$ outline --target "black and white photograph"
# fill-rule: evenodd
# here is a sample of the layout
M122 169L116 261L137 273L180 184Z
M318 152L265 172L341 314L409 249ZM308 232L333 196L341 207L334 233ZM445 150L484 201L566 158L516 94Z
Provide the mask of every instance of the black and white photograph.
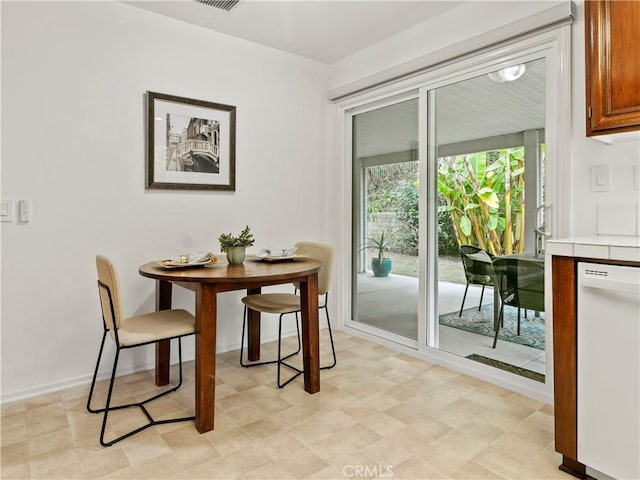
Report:
M170 189L235 190L235 107L216 103L150 92L147 92L148 112L147 126L148 130L147 189Z

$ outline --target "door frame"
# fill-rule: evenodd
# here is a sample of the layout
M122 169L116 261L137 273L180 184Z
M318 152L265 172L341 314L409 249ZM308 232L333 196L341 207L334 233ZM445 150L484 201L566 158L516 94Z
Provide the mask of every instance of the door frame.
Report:
M381 332L367 331L351 320L352 256L352 216L351 211L352 187L352 115L391 104L420 90L419 137L419 155L422 178L428 178L427 166L428 128L427 91L530 59L543 57L547 58L546 110L545 135L547 154L547 177L546 182L547 226L551 238L566 236L572 229L570 218L570 191L567 187L570 176L571 120L571 25L564 25L487 49L456 62L447 63L424 72L339 100L331 109L334 144L333 166L335 191L331 211L338 212L333 219L337 266L334 278L337 293L334 297L340 326L350 333L363 336L437 364L480 378L550 403L553 398L553 377L551 368L547 369L545 384L519 377L427 346L426 302L419 302L419 340L416 348L403 342L398 342ZM552 333L553 320L550 294L551 288L547 288L545 317L546 325L546 363L549 367L553 364ZM419 257L419 296L426 298L426 278L437 274L434 268L429 269L428 252L421 246ZM433 232L429 235L427 222L421 221L419 231L420 238L433 238ZM428 198L421 191L420 210L427 212ZM428 305L433 308L433 298Z

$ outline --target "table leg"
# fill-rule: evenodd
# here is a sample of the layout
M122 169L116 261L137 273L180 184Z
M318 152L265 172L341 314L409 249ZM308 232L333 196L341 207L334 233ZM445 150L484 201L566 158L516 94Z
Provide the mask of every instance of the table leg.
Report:
M305 391L309 393L317 393L320 389L319 350L319 332L318 309L318 275L315 273L308 276L305 281L300 283L302 327L303 362Z
M214 284L199 284L196 290L196 323L195 328L196 332L195 347L195 417L196 428L201 434L214 429L215 397L216 339L217 307L217 292Z
M156 355L155 380L157 386L161 386L169 384L170 380L170 340L164 340L156 343L155 351ZM156 284L156 311L172 309L172 283L167 281L158 280Z
M260 359L260 346L261 342L260 333L260 312L248 309L247 314L247 359L252 362L259 361ZM260 294L261 292L261 288L247 289L247 295Z

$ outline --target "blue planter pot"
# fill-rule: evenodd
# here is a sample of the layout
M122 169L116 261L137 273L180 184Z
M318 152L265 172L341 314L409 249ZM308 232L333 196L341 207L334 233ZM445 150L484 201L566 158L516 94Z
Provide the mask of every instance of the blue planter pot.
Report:
M375 277L387 277L391 270L392 266L392 262L390 258L383 258L381 263L378 258L373 258L371 266Z

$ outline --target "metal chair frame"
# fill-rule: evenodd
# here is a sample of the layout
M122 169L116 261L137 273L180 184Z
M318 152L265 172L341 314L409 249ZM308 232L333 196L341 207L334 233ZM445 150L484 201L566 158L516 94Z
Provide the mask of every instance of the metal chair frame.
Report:
M494 321L494 335L493 348L496 348L500 325L504 326L504 306L507 305L517 307L517 335L520 336L521 326L521 309L525 309L525 318L527 318L527 309L540 311L544 311L544 267L536 263L521 259L494 259L495 279L495 286L499 293L501 302L498 318ZM519 265L534 269L530 275L542 278L542 291L520 288L518 279L519 277L517 272ZM523 291L536 292L542 294L542 303L534 305L520 299L519 291ZM504 272L502 266L504 263Z
M273 360L258 362L244 363L244 354L245 332L247 322L247 307L245 304L243 316L243 323L240 354L240 365L246 368L262 365L277 363L277 384L279 388L282 388L302 374L304 371L284 361L300 353L301 345L299 319L298 314L301 310L281 313L279 316L278 341L278 349L277 358ZM297 348L294 352L282 357L282 322L283 316L291 313L295 314L297 334ZM323 305L319 306L318 310L324 309L327 322L333 359L332 363L326 366L321 366L320 370L332 369L337 363L335 350L327 305L328 299L328 291L324 296L324 300ZM285 366L294 372L293 376L288 379L283 383L281 381L281 366Z
M107 396L105 407L96 409L90 407L105 343L109 329L103 312L102 317L104 330L97 361L92 380L86 407L90 413L104 413L100 436L100 444L104 447L110 446L152 426L185 421L194 420L195 416L177 418L161 420L155 420L147 410L145 404L177 390L182 384L182 368L181 337L194 334L192 333L181 336L166 338L170 340L174 338L178 339L179 373L179 379L178 384L167 390L139 402L114 406L110 406L116 375L120 351L126 349L157 343L161 339L129 346L121 346L118 337L118 329L115 323L113 328L116 346L116 350ZM141 409L148 422L142 426L109 441L104 440L109 411L137 407ZM111 290L109 286L98 280L98 288L106 290L109 300L111 315L115 318L115 309ZM99 299L102 305L102 295Z
M470 254L476 253L485 250L471 245L461 245L459 251L463 264L466 281L465 289L459 313L459 317L461 317L464 307L469 285L473 284L482 286L480 301L478 307L478 311L481 310L484 292L486 286L493 286L493 269L492 264L483 262L469 258ZM489 276L491 280L480 282L476 280L476 276ZM479 269L478 271L471 271L468 262L472 262L473 265L477 264ZM472 249L475 250L471 253L466 252L465 249ZM493 257L490 253L486 252L489 257L493 260Z

